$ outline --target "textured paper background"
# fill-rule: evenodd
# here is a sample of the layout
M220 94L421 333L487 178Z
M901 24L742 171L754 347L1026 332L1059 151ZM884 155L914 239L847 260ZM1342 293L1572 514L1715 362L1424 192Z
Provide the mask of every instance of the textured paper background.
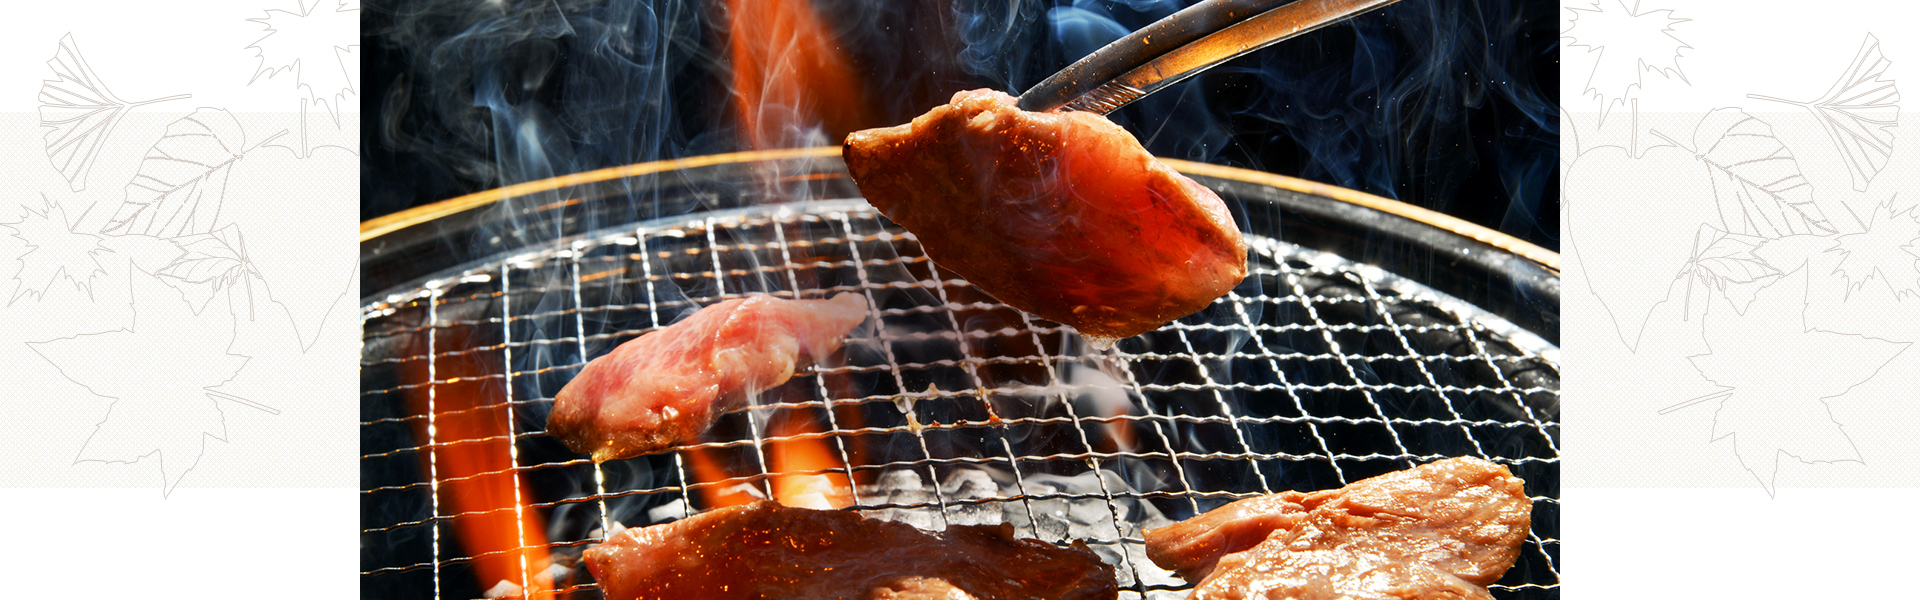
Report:
M1878 591L1909 592L1871 574L1897 566L1898 541L1920 531L1876 516L1879 508L1920 502L1920 460L1911 440L1920 412L1920 245L1920 116L1897 91L1920 62L1920 46L1909 42L1916 11L1900 2L1711 2L1695 0L1564 2L1562 14L1563 307L1567 444L1565 570L1568 597L1856 597Z
M155 596L340 598L355 595L355 318L358 124L356 6L325 0L183 2L179 3L81 2L13 5L0 29L0 194L0 353L8 418L0 428L0 476L16 521L11 556L36 567L8 595L103 597Z
M1920 55L1895 24L1912 22L1897 5L1836 5L1832 10L1796 11L1719 3L1608 0L1563 10L1563 146L1567 291L1563 303L1569 391L1568 421L1593 455L1565 472L1570 486L1758 487L1764 496L1779 487L1920 486L1920 463L1911 449L1911 427L1920 417L1920 350L1920 252L1920 153L1913 148L1919 111L1900 116L1899 77ZM1813 108L1766 100L1750 95L1815 102Z

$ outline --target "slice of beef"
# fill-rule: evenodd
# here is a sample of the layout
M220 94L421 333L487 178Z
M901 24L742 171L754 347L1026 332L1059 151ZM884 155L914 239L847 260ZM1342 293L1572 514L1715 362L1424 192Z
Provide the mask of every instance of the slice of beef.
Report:
M1178 523L1146 532L1148 558L1158 565L1175 572L1189 581L1200 581L1213 570L1216 562L1226 555L1251 549L1267 539L1275 530L1290 530L1307 516L1309 510L1301 502L1308 494L1296 491L1287 491L1237 501Z
M798 367L823 359L838 350L845 336L867 317L867 302L858 294L842 293L829 300L788 300L765 296L728 300L705 307L682 321L631 340L587 364L557 395L546 429L571 449L601 461L638 456L692 440L710 428L720 413L740 405L751 395L788 381Z
M1089 600L1117 598L1118 589L1114 571L1081 541L1064 548L1031 539L1015 539L1011 525L953 526L937 536L903 523L869 519L852 512L784 507L768 501L705 512L677 522L626 530L584 553L588 565L608 600L760 599L764 598L878 600L937 599L946 600L1015 598Z
M1493 583L1513 564L1529 529L1531 504L1520 481L1504 466L1473 458L1453 458L1356 482L1341 489L1307 493L1291 492L1242 500L1182 523L1146 532L1149 557L1157 564L1200 582L1190 597L1195 600L1250 597L1315 599L1489 598L1484 586Z
M1072 327L1094 338L1116 339L1141 334L1200 310L1238 284L1246 274L1245 242L1225 204L1211 191L1153 158L1128 132L1099 115L1083 112L1030 112L1018 110L1013 97L997 91L977 90L956 93L951 101L901 126L855 132L846 138L844 157L854 180L871 205L916 236L930 258L1010 306Z

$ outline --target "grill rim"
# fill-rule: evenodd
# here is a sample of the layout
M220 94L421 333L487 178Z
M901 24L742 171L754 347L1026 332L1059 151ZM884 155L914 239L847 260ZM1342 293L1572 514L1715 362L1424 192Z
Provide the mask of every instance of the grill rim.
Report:
M840 157L842 146L820 146L812 147L726 153L639 163L564 175L481 191L362 221L359 240L364 244L432 221L486 207L506 199L581 184L723 164L795 159ZM1489 245L1522 258L1558 274L1561 270L1561 254L1506 234L1432 210L1359 191L1283 175L1216 164L1156 157L1184 174L1258 184L1331 199L1402 217Z
M1402 202L1308 180L1235 167L1161 159L1226 197L1244 229L1292 241L1311 240L1306 246L1399 273L1426 273L1419 282L1503 317L1559 345L1559 254L1496 231ZM847 175L837 145L710 155L613 167L495 188L362 222L360 306L375 304L390 290L416 288L434 274L526 251L608 225L579 226L574 221L593 200L624 192L639 195L679 186L697 189L739 180L739 170L768 169L832 176L818 182L833 190L815 198L858 197ZM671 215L607 215L600 218L651 220ZM462 235L494 230L491 241L467 240ZM539 225L502 232L494 229L503 224L523 225L525 221ZM634 182L628 189L606 189L624 182ZM412 263L422 260L439 262L428 267ZM702 207L700 213L728 207Z

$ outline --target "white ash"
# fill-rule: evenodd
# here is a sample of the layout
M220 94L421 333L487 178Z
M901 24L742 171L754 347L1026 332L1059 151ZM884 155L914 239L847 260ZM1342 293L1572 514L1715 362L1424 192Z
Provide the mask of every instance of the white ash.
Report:
M912 505L935 503L937 499L924 483L920 473L905 469L894 469L883 472L875 483L859 487L862 503L870 505ZM907 523L922 529L936 531L943 528L937 507L931 508L908 509L896 508L862 511L868 517Z
M723 496L735 494L745 494L757 500L763 500L769 498L766 494L760 487L748 482L740 482L720 490L719 494Z
M570 584L573 573L573 569L568 566L560 564L556 562L549 565L543 572L549 581L553 582L554 588L560 588Z
M656 524L681 519L692 513L684 498L675 498L665 504L648 509L649 522Z
M483 597L488 599L512 597L522 595L522 586L502 579L483 593Z
M868 517L907 523L928 531L940 531L947 525L1012 524L1018 535L1064 545L1074 540L1111 541L1121 538L1142 540L1144 530L1174 523L1150 503L1121 495L1135 491L1124 478L1108 470L1092 471L1071 476L1032 474L1017 482L1011 473L987 467L966 467L953 470L938 487L939 497L927 483L923 471L900 469L885 471L875 482L858 488L863 505L932 505L920 508L881 508L862 511ZM1136 586L1135 572L1146 585L1182 585L1184 581L1148 561L1142 543L1088 544L1107 563L1115 566L1122 588ZM1091 495L1074 499L1033 497L1054 495ZM947 502L944 522L937 502L943 497ZM1107 494L1115 494L1111 505L1106 499Z
M625 531L627 527L619 521L615 520L611 522L611 531L609 532L597 527L593 528L589 533L589 537L603 539L608 539Z

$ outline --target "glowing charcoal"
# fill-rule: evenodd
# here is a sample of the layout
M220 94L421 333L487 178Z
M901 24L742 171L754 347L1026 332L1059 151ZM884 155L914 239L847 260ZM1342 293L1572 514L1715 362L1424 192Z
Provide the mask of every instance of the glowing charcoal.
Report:
M1308 493L1290 492L1241 500L1192 519L1146 532L1147 552L1153 562L1199 582L1190 597L1195 600L1255 597L1373 599L1436 598L1491 599L1485 587L1497 580L1513 564L1529 529L1531 504L1520 481L1505 467L1474 458L1453 458L1360 481L1339 489Z
M626 531L585 552L586 563L609 600L657 599L840 598L940 599L993 598L1112 599L1119 595L1115 572L1081 541L1064 548L1033 540L1014 538L1011 525L951 526L938 536L903 523L866 518L852 512L789 508L765 501L697 514L685 520Z
M742 404L751 395L788 381L798 367L818 361L837 351L848 332L867 318L867 304L859 294L843 293L829 300L786 300L765 296L729 300L705 307L682 321L623 344L589 364L558 393L546 430L572 449L601 461L642 455L694 439L711 427L719 414Z
M1100 116L1083 112L1024 112L1007 93L979 90L956 93L949 104L940 106L904 125L855 132L847 137L843 156L864 197L889 218L915 234L929 256L1007 305L1074 327L1089 337L1113 339L1141 334L1203 308L1239 283L1247 273L1244 240L1223 202L1213 192L1154 159L1128 132Z

